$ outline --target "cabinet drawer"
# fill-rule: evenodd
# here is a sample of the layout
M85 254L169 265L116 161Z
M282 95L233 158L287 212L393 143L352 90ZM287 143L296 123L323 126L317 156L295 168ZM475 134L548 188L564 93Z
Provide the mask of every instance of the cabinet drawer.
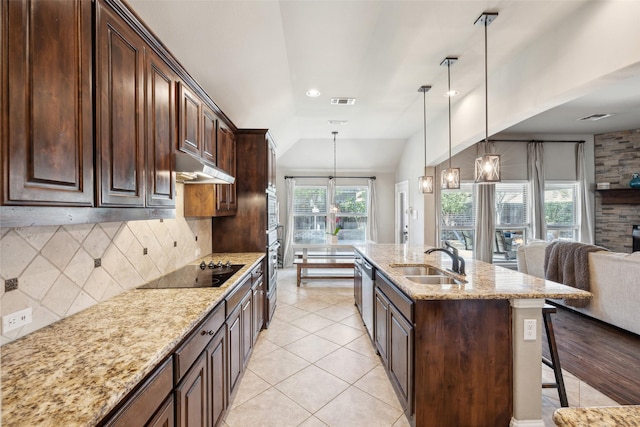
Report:
M219 304L199 327L197 327L175 353L174 361L175 365L175 384L178 383L205 348L209 342L224 323L225 319L225 315L224 304Z
M236 307L242 300L246 294L250 291L252 283L251 276L246 276L242 281L225 299L226 303L226 309L227 313L233 312Z
M104 424L108 426L120 427L136 425L145 425L163 403L173 388L172 377L172 359L170 356L163 364L159 366L139 388L126 402L119 411Z
M414 323L414 302L405 295L388 279L377 271L376 272L376 285L384 294L396 308L409 322Z

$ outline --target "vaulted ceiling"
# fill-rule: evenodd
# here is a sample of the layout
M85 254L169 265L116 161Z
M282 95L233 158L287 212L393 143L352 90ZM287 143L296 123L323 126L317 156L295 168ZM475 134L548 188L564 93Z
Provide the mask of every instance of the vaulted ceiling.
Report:
M407 139L423 135L423 98L417 89L426 83L434 87L427 95L428 132L435 161L447 153L447 69L439 64L448 55L460 57L451 70L452 86L461 94L452 100L458 122L454 121L454 152L464 149L484 135L484 28L473 23L483 11L497 11L500 15L488 28L490 133L502 132L592 134L640 127L640 37L621 47L625 39L612 38L613 31L631 31L626 27L638 27L632 16L640 16L640 3L623 0L426 0L406 1L200 0L127 0L130 5L239 128L270 128L277 143L280 165L297 169L320 169L330 167L331 131L339 131L341 168L357 170L393 170ZM594 113L614 113L609 119L582 123L576 119ZM355 105L330 105L333 97L356 97ZM316 99L304 95L312 87L322 92ZM599 52L590 63L589 47ZM331 125L330 120L348 121L345 125ZM620 24L614 30L599 21ZM511 101L512 88L520 88ZM565 59L563 49L570 52Z

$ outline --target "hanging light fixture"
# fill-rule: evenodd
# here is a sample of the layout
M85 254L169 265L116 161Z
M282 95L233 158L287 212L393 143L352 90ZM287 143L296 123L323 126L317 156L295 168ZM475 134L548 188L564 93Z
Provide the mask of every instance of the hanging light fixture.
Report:
M449 159L448 168L444 169L441 174L441 185L443 189L460 189L460 169L451 167L452 150L451 147L451 97L450 72L450 67L459 59L456 57L447 57L442 61L440 65L446 65L448 73L448 121L449 143Z
M424 140L424 175L419 177L418 183L420 192L424 194L429 194L433 193L433 176L429 176L427 173L427 156L426 133L426 94L431 88L431 86L423 85L417 91L423 93L423 118Z
M483 145L483 154L475 159L475 183L479 184L501 182L500 167L500 155L486 152L489 148L488 125L488 78L487 55L487 28L497 17L499 13L489 13L485 12L475 21L474 25L484 25L485 47L485 124L485 139Z
M337 152L336 147L336 137L338 133L337 131L333 131L332 133L333 137L333 177L332 175L331 179L335 179L336 177L336 166L337 160L336 162L337 155L336 157ZM339 208L333 199L331 204L330 207L330 213L334 214L339 212ZM331 197L335 198L335 194L334 193Z

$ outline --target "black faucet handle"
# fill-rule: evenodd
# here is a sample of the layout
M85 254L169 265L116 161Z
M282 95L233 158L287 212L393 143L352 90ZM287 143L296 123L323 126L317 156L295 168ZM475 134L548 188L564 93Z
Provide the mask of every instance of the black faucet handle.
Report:
M458 249L451 245L448 241L444 241L444 245L451 250L451 251L457 258L458 254Z

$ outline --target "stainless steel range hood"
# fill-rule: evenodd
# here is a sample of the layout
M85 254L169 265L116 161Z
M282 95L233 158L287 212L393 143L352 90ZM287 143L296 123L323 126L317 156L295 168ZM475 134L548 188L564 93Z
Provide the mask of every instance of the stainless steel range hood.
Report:
M175 154L176 176L176 182L180 182L186 184L233 184L236 179L225 172L215 167L206 164L189 154L179 152Z

